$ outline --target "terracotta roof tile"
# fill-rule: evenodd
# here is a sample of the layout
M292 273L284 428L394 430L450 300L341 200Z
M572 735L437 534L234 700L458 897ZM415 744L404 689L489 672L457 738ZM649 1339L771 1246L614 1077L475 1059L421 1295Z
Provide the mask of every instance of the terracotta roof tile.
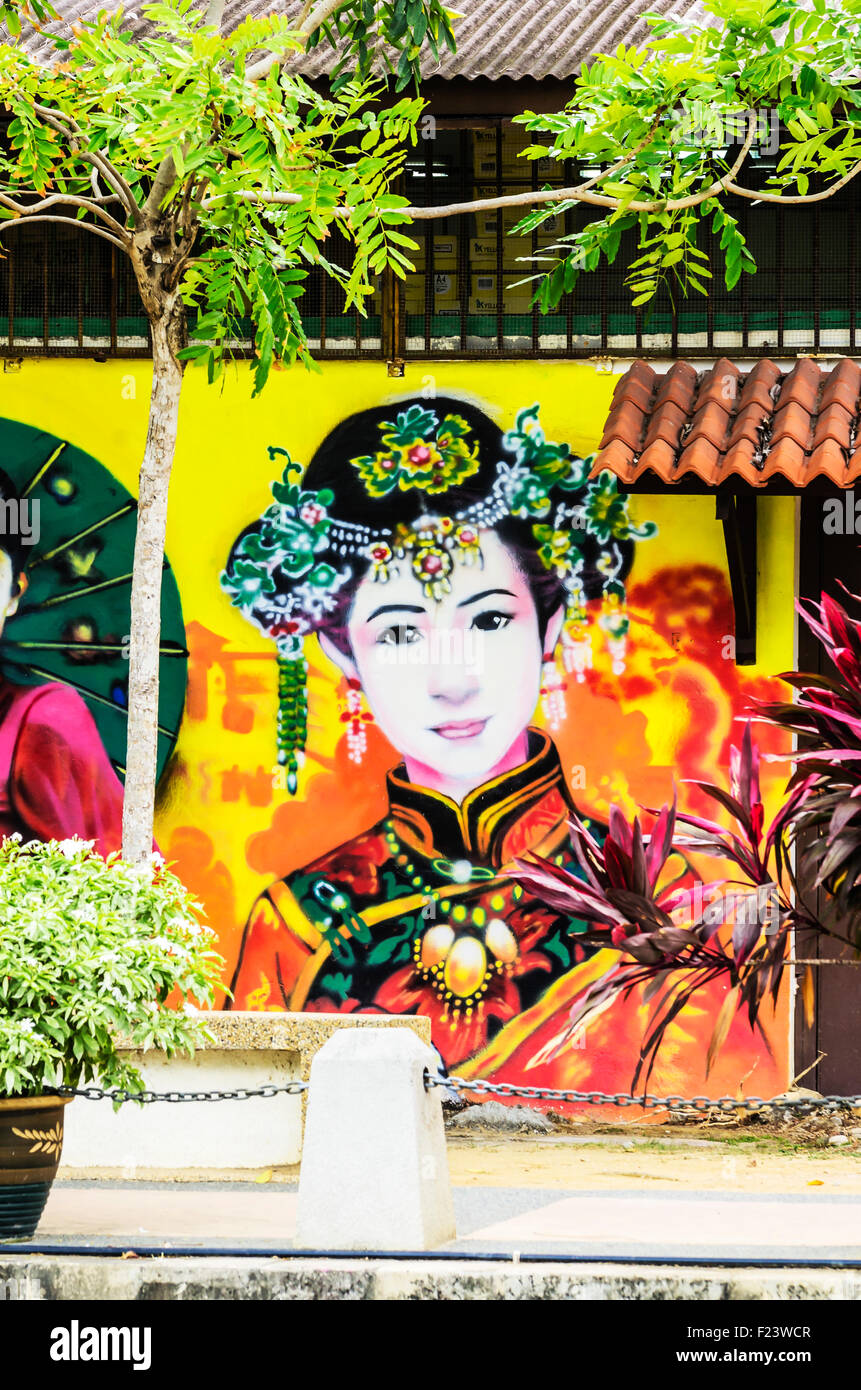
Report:
M651 470L657 473L666 481L672 481L676 458L676 448L670 443L662 439L657 439L645 448L640 456L638 468L638 476L642 471Z
M646 420L648 427L645 434L644 449L657 439L664 440L677 449L682 431L687 421L687 412L673 401L668 401L660 408L653 411L650 421Z
M752 470L752 476L757 476L760 471L754 463L758 448L758 443L743 438L729 448L724 457L724 471L728 475Z
M632 450L639 451L642 444L648 415L631 401L622 399L608 417L601 443L601 447L615 439L619 439L628 445Z
M777 473L782 475L792 482L799 481L806 482L806 456L804 445L788 434L782 437L775 443L769 446L766 465L763 471L765 480Z
M599 457L602 461L599 468L596 462L596 473L604 469L611 471L621 480L629 484L635 481L646 468L634 463L632 459L636 457L623 442L617 439L613 439L607 443L606 447L602 446Z
M718 482L722 457L721 450L703 437L683 450L677 466L679 477L692 471L709 483Z
M785 438L793 439L802 449L810 445L812 434L811 426L812 418L811 413L803 408L797 401L792 401L774 415L774 424L769 443L769 452L773 451L777 444Z
M809 359L801 359L783 380L776 404L778 410L791 403L797 403L810 414L816 409L821 386L821 372L816 363Z
M855 448L861 413L861 364L847 358L825 369L811 359L800 359L787 374L766 358L745 373L727 359L719 359L710 370L699 372L688 362L676 362L662 375L645 362L637 361L618 382L592 475L605 468L630 485L648 471L670 484L693 474L712 487L733 476L761 488L773 477L782 477L798 489L820 476L846 488L861 480L861 447Z
M826 395L834 383L848 382L857 390L861 385L861 365L852 359L844 358L837 365L829 375L822 395Z
M740 463L734 472L734 476L754 487L762 487L768 479L764 474L762 468L750 458ZM713 485L723 481L726 475L726 469L722 468L719 476L712 478L708 481Z
M853 362L847 360L833 372L823 389L820 402L820 411L835 403L840 403L851 416L857 413L857 403L861 387L861 369Z
M703 408L697 410L692 419L690 431L683 442L685 449L702 437L722 451L726 448L728 429L732 420L727 408L710 399Z
M759 447L765 427L771 420L771 412L756 400L740 407L736 416L730 422L727 447L727 453L741 440L745 440L755 447Z
M774 363L766 359L758 363L746 377L743 384L740 397L740 406L746 406L755 403L770 414L775 408L775 399L778 394L782 375Z
M851 441L853 421L853 417L842 405L835 402L820 410L814 429L812 446L814 450L827 439L834 440L843 450L848 450Z
M633 383L640 383L645 386L650 394L653 392L658 375L655 369L647 362L641 359L637 359L632 364L625 376L619 379L616 386L616 393L621 391L628 392Z
M611 403L611 410L617 405L626 400L635 405L644 412L651 409L657 377L657 373L645 363L637 363L633 365L645 367L649 373L648 377L642 376L632 376L633 368L617 383Z
M677 362L659 379L658 388L655 394L653 408L657 408L666 402L670 401L687 411L690 407L697 387L697 373L688 363Z
M846 471L846 453L834 440L828 439L814 449L809 461L808 470L811 476L826 476L836 483L840 483Z
M702 374L696 405L701 406L711 400L728 410L732 409L738 397L739 391L740 370L727 359L719 359L713 368Z

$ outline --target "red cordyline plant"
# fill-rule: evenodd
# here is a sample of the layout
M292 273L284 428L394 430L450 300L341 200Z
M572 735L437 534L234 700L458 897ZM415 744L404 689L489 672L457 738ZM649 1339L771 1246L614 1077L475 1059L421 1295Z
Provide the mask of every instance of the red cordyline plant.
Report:
M824 649L836 673L832 676L797 671L781 677L798 689L797 702L760 705L760 719L798 735L799 750L791 755L797 767L787 786L790 793L805 788L789 828L791 842L796 842L799 878L812 889L824 889L821 927L830 935L861 950L861 623L831 596L823 593L821 603L796 604L799 612ZM855 604L861 604L861 597L843 589Z
M796 604L799 612L820 643L835 670L833 675L794 671L780 676L798 691L796 702L757 703L757 720L797 735L799 750L784 756L796 763L781 809L766 833L759 784L759 755L747 724L740 747L730 749L730 792L708 783L693 783L732 816L733 829L676 810L675 801L658 812L650 835L644 835L638 816L630 824L618 807L611 807L607 837L599 842L575 815L571 823L572 843L584 877L575 877L545 859L519 860L517 877L548 905L588 923L585 942L618 950L620 961L573 1004L569 1028L543 1052L544 1059L557 1055L601 1006L641 985L653 1009L631 1087L647 1082L668 1026L696 992L713 979L724 978L729 988L715 1024L707 1055L708 1073L736 1012L746 1010L751 1027L765 1035L758 1015L767 996L776 1003L791 932L800 927L861 950L861 622L824 592L820 603ZM686 850L718 858L740 875L690 892L692 873ZM681 875L669 879L668 864L675 855L683 867ZM855 605L861 598L841 586Z
M829 658L834 675L792 671L779 677L797 689L796 702L756 703L756 720L796 735L800 746L791 755L764 754L768 760L790 760L795 764L780 811L766 832L759 783L759 757L748 722L740 746L730 749L730 792L706 782L693 783L732 816L732 829L666 806L657 814L650 834L644 835L638 816L630 824L618 807L611 808L606 839L596 839L576 815L571 822L572 843L583 875L581 879L538 857L518 862L518 879L552 907L589 924L583 942L617 949L620 961L573 1004L569 1028L542 1053L543 1060L558 1054L601 1006L641 985L653 1006L632 1084L648 1079L669 1024L702 986L722 977L730 988L717 1017L707 1054L708 1073L736 1012L742 1010L769 1045L759 1017L764 1000L777 1001L791 933L800 927L861 951L861 620L824 592L820 601L796 606ZM692 870L686 856L688 850L722 860L736 876L691 891ZM670 878L668 866L674 855L683 872ZM861 605L861 598L841 585L851 602Z
M651 834L645 835L638 816L630 823L618 807L611 807L606 838L596 839L575 814L570 823L572 843L584 877L578 877L539 857L517 861L517 879L549 906L589 924L581 942L618 950L620 960L573 1004L568 1027L542 1054L541 1061L557 1056L587 1024L590 1016L618 995L625 997L644 984L644 1000L654 1002L631 1086L635 1089L643 1071L645 1088L667 1028L697 992L713 980L724 979L729 987L715 1024L707 1054L708 1073L737 1011L745 1009L752 1029L758 1029L769 1046L759 1015L766 997L777 1000L790 931L796 926L817 926L816 918L804 905L786 851L787 830L809 792L810 777L797 780L782 809L765 832L759 780L759 755L747 724L740 746L730 750L730 792L706 782L693 783L733 816L734 829L677 810L675 801L657 812ZM737 876L698 886L685 851L716 857L732 868ZM672 859L682 871L672 872Z

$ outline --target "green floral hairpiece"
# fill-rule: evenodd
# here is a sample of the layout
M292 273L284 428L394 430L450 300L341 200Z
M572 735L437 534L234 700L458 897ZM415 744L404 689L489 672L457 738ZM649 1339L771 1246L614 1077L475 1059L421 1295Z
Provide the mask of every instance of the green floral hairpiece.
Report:
M467 422L460 415L448 414L440 421L435 411L414 404L391 420L380 424L383 448L374 454L358 456L348 461L357 469L370 497L383 497L396 488L403 490L417 488L432 494L445 492L476 473L479 469L478 444L469 445L466 438L471 432Z
M255 527L239 540L232 565L221 575L221 586L245 616L276 642L278 667L278 715L277 726L278 762L286 767L288 789L294 794L297 788L299 756L304 748L307 725L307 663L304 656L304 639L313 629L313 621L334 606L335 596L351 572L344 566L340 571L322 555L331 552L331 519L327 509L335 497L331 489L304 490L292 478L303 471L282 448L269 447L270 460L282 455L286 460L281 480L272 484L273 503L264 512Z

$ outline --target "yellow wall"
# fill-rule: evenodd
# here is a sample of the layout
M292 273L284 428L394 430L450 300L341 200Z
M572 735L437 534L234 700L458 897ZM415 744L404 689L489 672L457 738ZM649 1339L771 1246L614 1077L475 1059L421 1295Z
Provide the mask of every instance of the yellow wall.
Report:
M540 400L542 424L548 437L567 440L575 452L587 453L597 448L617 377L580 362L522 363L518 362L422 363L408 365L404 378L391 381L380 363L324 363L319 375L300 368L274 373L263 395L252 401L247 366L232 367L223 382L209 387L203 371L190 370L184 383L180 432L172 486L167 545L186 611L240 642L247 637L247 624L212 584L211 560L225 557L239 528L267 505L273 467L266 454L267 445L282 443L297 460L306 461L330 428L353 411L407 395L450 390L478 403L507 428L522 405ZM52 431L99 458L133 493L146 434L150 368L145 361L26 360L20 372L0 375L0 414ZM765 673L784 668L792 653L794 570L794 499L770 499L761 507L758 666ZM673 495L648 500L648 513L661 525L663 555L686 549L693 517L699 526L705 505L702 499ZM703 556L721 564L721 528L717 522L703 536ZM208 564L201 566L203 533Z

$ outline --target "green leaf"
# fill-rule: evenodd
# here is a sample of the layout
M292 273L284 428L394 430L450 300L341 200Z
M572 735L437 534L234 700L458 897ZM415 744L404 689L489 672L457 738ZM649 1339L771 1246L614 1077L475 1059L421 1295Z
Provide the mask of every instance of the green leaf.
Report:
M383 939L374 945L368 954L367 961L369 965L376 965L386 963L391 959L401 942L398 937L389 937Z

